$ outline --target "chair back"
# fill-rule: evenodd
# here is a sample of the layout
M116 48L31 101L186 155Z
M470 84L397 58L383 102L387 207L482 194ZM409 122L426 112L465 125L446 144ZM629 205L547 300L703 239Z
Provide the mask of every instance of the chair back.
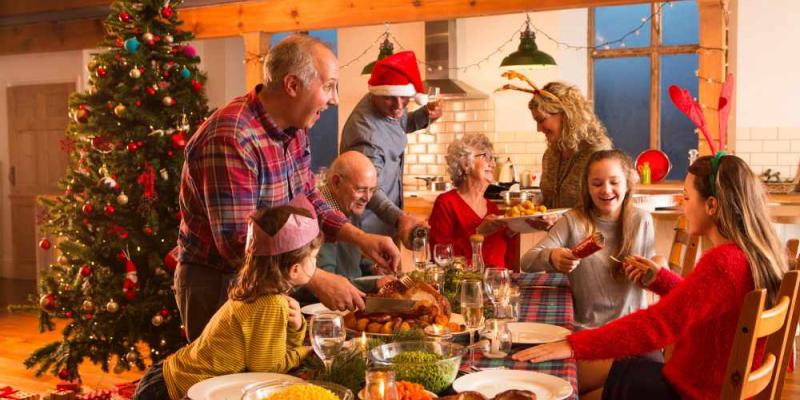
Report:
M749 292L745 297L723 383L721 398L726 399L776 399L780 397L796 324L800 315L798 311L798 276L800 272L792 271L785 273L777 298L777 302L772 308L764 309L767 294L766 289L759 289ZM757 341L765 336L767 341L762 363L757 369L751 370Z
M789 270L795 270L800 268L800 252L798 251L800 246L800 239L787 239L786 248L788 258Z
M685 277L693 269L697 259L700 237L688 234L688 224L687 219L684 215L680 215L677 221L674 229L675 233L669 256L668 264L671 270Z

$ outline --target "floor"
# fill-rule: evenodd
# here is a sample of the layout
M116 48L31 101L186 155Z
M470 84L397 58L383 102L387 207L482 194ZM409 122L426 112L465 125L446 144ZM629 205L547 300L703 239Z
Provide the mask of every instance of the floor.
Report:
M7 305L25 303L29 294L35 293L36 286L34 281L0 279L0 372L0 387L8 385L16 389L36 393L46 393L54 389L59 379L51 375L36 377L32 371L25 368L23 361L36 349L47 343L58 339L65 322L59 322L55 331L38 334L38 319L35 313L20 312L11 314L7 309ZM85 389L110 389L116 384L130 382L139 378L143 372L133 371L118 374L104 372L88 361L80 368ZM800 371L796 370L786 376L782 398L787 399L800 398Z

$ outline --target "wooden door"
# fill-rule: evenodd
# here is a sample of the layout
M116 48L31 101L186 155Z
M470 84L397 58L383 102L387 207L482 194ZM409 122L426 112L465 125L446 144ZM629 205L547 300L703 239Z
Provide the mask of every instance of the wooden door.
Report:
M58 193L57 181L64 175L67 165L67 154L61 150L61 144L68 122L68 95L75 90L75 83L62 83L11 87L7 89L9 124L9 152L10 156L8 169L9 199L11 210L11 240L12 272L15 278L32 279L37 278L37 264L36 260L37 238L35 215L37 196Z

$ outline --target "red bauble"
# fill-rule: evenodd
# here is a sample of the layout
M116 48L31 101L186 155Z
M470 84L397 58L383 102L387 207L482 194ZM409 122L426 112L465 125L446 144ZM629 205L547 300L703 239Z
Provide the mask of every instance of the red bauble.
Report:
M120 47L120 48L124 46L124 43L121 37L118 36L115 40L115 43L116 47Z
M122 230L118 232L118 236L122 239L127 239L129 236L128 232L124 230Z
M170 19L174 14L174 11L172 7L167 5L168 6L163 7L160 12L162 17L166 19Z
M92 147L97 150L103 152L107 152L113 150L114 146L112 141L108 137L102 136L97 136L91 139Z
M97 76L102 78L102 77L106 76L107 72L104 66L98 66L95 71Z
M65 367L58 372L58 375L59 379L66 381L69 380L70 376L69 372Z
M178 261L177 260L174 256L172 252L169 252L165 255L164 260L164 264L167 269L171 271L174 271L177 266Z
M170 74L168 70L164 70L162 73L162 76L165 78L169 78Z
M104 208L104 213L108 216L110 216L114 214L115 212L115 208L110 204L106 204Z
M157 90L156 88L152 86L148 86L145 90L146 94L152 96L156 94Z
M167 156L170 157L171 157L175 154L174 153L172 150L168 150L167 152Z
M51 248L51 243L48 239L44 238L39 243L39 245L43 250L47 250Z
M88 277L90 274L91 276L92 271L91 267L88 265L83 265L80 269L79 271L81 276L84 277Z
M107 107L109 110L113 110L115 106L114 106L113 102L109 101L107 101Z
M82 222L83 225L89 225L90 222L88 218L83 218L81 222Z
M84 317L86 320L90 320L93 319L93 315L92 313L88 313L84 315Z
M72 313L71 311L67 311L65 314L66 317L68 318L72 318Z
M93 207L92 204L87 202L83 205L82 210L84 214L89 214L93 211Z
M128 151L132 152L136 152L138 149L138 145L134 142L132 141L128 143L127 147Z
M134 104L135 104L136 107L141 107L142 103L141 100L136 100Z
M203 88L200 82L196 81L197 80L193 80L191 81L192 89L196 92L198 92L202 90Z
M186 139L185 135L183 131L177 131L171 135L171 140L173 148L180 150L184 149L186 145Z
M54 294L50 293L49 294L45 294L40 297L40 308L47 312L54 312L56 308L56 299Z
M118 18L121 22L126 23L130 22L131 18L129 13L125 11L123 11L118 14Z
M154 232L152 227L148 226L144 226L146 227L143 227L143 231L146 235L151 236L152 236Z
M160 315L165 317L169 315L169 311L165 309L161 309L163 310L160 310Z
M75 118L76 122L80 123L84 123L88 122L88 121L90 114L89 110L87 108L83 107L78 109L75 114Z

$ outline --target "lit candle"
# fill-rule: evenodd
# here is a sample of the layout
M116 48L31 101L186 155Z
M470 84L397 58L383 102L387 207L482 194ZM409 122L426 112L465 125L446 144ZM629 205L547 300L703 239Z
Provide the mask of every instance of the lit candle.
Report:
M362 336L359 340L359 346L362 353L366 356L366 354L368 350L368 345L367 338L365 332L362 332Z

